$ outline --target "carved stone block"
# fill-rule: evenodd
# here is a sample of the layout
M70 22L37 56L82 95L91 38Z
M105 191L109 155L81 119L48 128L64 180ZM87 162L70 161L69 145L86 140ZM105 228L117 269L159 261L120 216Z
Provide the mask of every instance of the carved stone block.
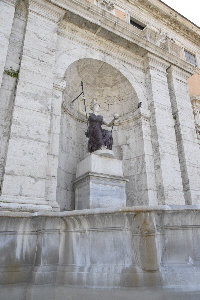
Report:
M112 11L114 8L114 4L116 4L112 1L106 0L97 0L98 6L99 6L109 11Z
M96 208L111 207L122 207L126 206L126 202L125 185L127 180L123 176L122 161L113 158L98 156L100 155L91 154L77 165L76 179L74 183L75 191L75 209L81 210L82 209Z

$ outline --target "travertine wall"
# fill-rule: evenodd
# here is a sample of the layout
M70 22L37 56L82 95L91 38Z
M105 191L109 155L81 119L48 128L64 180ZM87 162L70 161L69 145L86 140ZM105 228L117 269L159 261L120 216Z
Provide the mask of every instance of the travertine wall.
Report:
M3 73L1 73L0 106L1 107L0 114L0 181L2 186L3 175L4 171L6 158L8 147L8 143L10 135L10 131L12 120L12 115L14 104L19 71L21 60L23 45L24 36L25 32L27 16L27 3L23 1L17 1L14 15L12 18L11 10L13 11L15 7L1 2L2 10L1 9L2 16L1 20L2 20L1 28L4 30L11 30L10 34L6 33L4 37L8 37L8 41L4 40L1 40L2 43L1 48L1 60L4 56L3 51L7 45L5 61L2 60L1 67L4 67ZM13 22L11 26L7 23L2 26L5 17Z

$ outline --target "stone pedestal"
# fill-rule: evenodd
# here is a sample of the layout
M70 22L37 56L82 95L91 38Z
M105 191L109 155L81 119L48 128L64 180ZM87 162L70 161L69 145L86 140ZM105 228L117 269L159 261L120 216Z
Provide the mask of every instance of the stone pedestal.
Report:
M77 165L76 179L74 183L75 191L75 209L80 210L82 209L110 207L122 207L126 206L126 202L125 185L127 180L123 176L122 161L113 158L101 156L95 154L91 154Z

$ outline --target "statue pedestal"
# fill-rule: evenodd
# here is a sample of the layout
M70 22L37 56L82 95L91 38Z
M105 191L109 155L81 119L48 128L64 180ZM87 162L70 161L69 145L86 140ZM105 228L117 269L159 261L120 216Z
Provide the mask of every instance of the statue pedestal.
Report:
M77 165L76 179L74 183L75 191L75 209L79 210L83 209L113 207L122 207L126 206L126 202L125 185L127 180L123 176L122 161L113 158L101 156L95 154L91 154L87 157Z

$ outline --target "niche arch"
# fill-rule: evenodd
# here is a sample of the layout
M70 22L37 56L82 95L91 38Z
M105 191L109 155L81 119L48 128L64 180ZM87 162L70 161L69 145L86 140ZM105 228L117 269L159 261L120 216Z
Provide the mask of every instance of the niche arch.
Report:
M63 92L62 107L60 130L59 153L57 191L57 201L60 205L62 210L74 210L74 199L73 182L75 178L77 164L87 155L87 139L85 135L87 127L87 121L77 113L78 104L78 100L72 103L72 100L81 93L81 81L83 81L86 100L86 107L87 113L90 113L90 104L93 98L97 98L100 105L100 114L109 121L114 113L119 113L121 122L119 125L114 127L113 134L114 141L113 150L116 158L121 159L128 159L129 155L123 151L123 145L127 145L127 140L134 139L135 134L133 125L134 121L125 122L137 108L139 102L139 98L136 91L126 77L117 69L104 61L88 58L84 58L73 62L67 69L64 76L66 83L66 87ZM135 153L135 149L130 149L130 153Z

